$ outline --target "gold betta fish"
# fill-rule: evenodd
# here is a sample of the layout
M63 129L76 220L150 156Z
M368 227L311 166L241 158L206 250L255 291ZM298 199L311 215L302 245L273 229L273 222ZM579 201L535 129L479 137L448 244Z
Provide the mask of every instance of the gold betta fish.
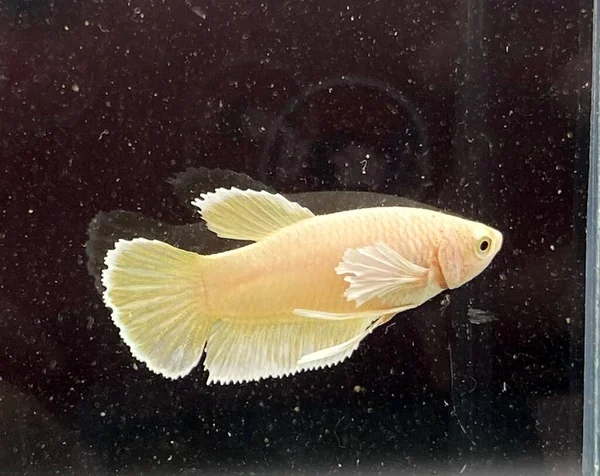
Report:
M153 371L172 379L188 375L206 351L204 366L209 372L208 382L233 383L287 375L337 364L350 356L366 336L397 313L415 308L444 290L456 288L472 279L485 269L502 246L502 233L482 224L431 210L403 207L384 207L345 211L319 216L280 195L259 191L220 188L194 201L208 227L220 237L255 242L237 249L205 256L179 249L160 241L143 239L119 240L105 258L106 268L103 273L104 301L112 310L112 317L131 353Z

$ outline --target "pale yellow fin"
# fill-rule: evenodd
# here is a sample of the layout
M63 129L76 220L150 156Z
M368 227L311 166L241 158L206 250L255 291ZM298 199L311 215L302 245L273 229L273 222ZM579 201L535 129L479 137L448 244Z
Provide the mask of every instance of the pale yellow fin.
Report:
M346 342L354 336L365 331L372 323L373 319L358 319L342 322L308 320L298 317L286 322L271 324L250 324L222 321L215 325L207 344L204 366L209 372L208 384L215 382L224 384L258 380L265 378L291 375L301 371L321 368L339 363L351 355L361 342L356 342L337 354L303 364L297 362L304 355Z
M317 319L332 320L346 320L370 318L376 318L384 314L394 314L414 308L415 304L411 304L393 308L378 310L356 312L340 313L328 312L306 309L296 309L292 312L298 316Z
M363 339L371 332L372 328L367 328L350 339L342 343L302 356L298 361L298 365L304 365L313 362L336 357L337 355L341 354L354 345L359 343Z
M181 250L159 241L137 238L130 241L119 240L105 258L107 269L103 270L102 283L106 289L103 295L106 305L112 309L112 318L125 342L129 347L133 356L146 364L149 369L166 377L178 378L186 375L198 364L214 320L207 316L202 304L204 291L202 281L203 258L197 254Z
M244 191L234 188L228 189L220 188L213 192L201 194L201 199L194 200L192 204L198 208L209 229L220 237L240 240L257 241L262 239L280 229L305 219L315 217L312 212L296 203L288 200L279 194L272 194L265 191L248 190Z
M339 344L302 356L297 363L300 365L305 365L317 361L334 358L338 355L345 352L350 348L356 345L361 341L377 327L390 320L396 313L393 313L386 316L381 317L375 321L371 325L348 340Z
M374 245L356 249L350 249L346 251L342 260L335 270L337 274L351 274L343 279L350 283L344 294L348 301L355 301L358 306L375 297L382 297L390 292L425 285L429 270L407 260L396 251L386 244L379 242Z

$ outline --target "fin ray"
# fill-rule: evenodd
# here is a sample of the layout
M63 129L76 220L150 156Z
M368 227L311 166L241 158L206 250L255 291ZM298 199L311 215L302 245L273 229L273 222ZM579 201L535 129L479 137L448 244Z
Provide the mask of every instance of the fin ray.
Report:
M349 274L343 279L350 284L345 291L344 295L348 301L355 301L358 307L370 299L383 296L401 288L409 288L425 284L429 270L409 261L385 243L379 242L374 245L356 249L348 249L345 253L343 259L335 269L337 274Z
M230 189L220 188L213 192L201 194L201 199L194 200L192 204L198 208L209 229L222 238L227 238L239 240L258 241L278 230L302 220L315 216L311 211L295 202L291 202L279 194L272 194L264 191L247 190L243 191L234 187Z
M316 369L337 364L351 355L361 342L356 342L334 355L328 356L305 363L298 362L303 355L343 343L365 330L374 322L372 318L355 319L343 322L308 320L298 317L287 322L272 324L246 324L221 321L215 326L206 346L206 358L203 365L209 372L209 383L215 382L224 384L258 380L265 378L290 375L306 370Z
M374 319L386 314L394 314L406 311L415 307L416 306L412 304L392 308L379 310L374 310L358 312L340 313L328 312L306 309L294 309L294 315L316 319L331 320L335 321L338 320L348 320L370 318Z
M309 354L306 354L299 359L298 365L309 364L312 362L327 358L335 358L336 355L345 351L354 345L357 345L361 341L369 334L373 332L376 328L392 319L397 312L390 312L392 313L382 315L370 325L362 331L358 333L353 337L344 342Z
M178 249L160 241L137 238L132 240L119 240L113 249L107 253L105 260L107 266L102 275L102 283L105 288L103 296L105 303L112 311L112 319L133 356L146 364L149 369L170 378L178 378L188 374L198 363L201 357L214 320L206 316L202 303L202 280L198 278L203 266L202 256Z

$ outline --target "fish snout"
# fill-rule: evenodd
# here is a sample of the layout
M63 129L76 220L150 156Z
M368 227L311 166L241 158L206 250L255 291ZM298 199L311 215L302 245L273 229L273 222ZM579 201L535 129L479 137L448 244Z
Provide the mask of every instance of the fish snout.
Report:
M494 254L495 254L500 251L503 245L503 234L499 231L495 229L492 229L492 234L495 246Z

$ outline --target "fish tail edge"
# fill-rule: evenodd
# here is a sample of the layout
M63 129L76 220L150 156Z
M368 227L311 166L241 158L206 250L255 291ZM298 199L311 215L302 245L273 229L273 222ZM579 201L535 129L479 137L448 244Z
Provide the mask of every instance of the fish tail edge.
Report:
M206 264L203 256L174 247L161 241L136 238L132 240L118 240L105 257L106 267L101 275L104 288L103 299L107 307L112 310L112 319L133 356L144 364L152 371L172 379L184 377L199 363L212 327L216 320L210 317L206 305L203 275Z

